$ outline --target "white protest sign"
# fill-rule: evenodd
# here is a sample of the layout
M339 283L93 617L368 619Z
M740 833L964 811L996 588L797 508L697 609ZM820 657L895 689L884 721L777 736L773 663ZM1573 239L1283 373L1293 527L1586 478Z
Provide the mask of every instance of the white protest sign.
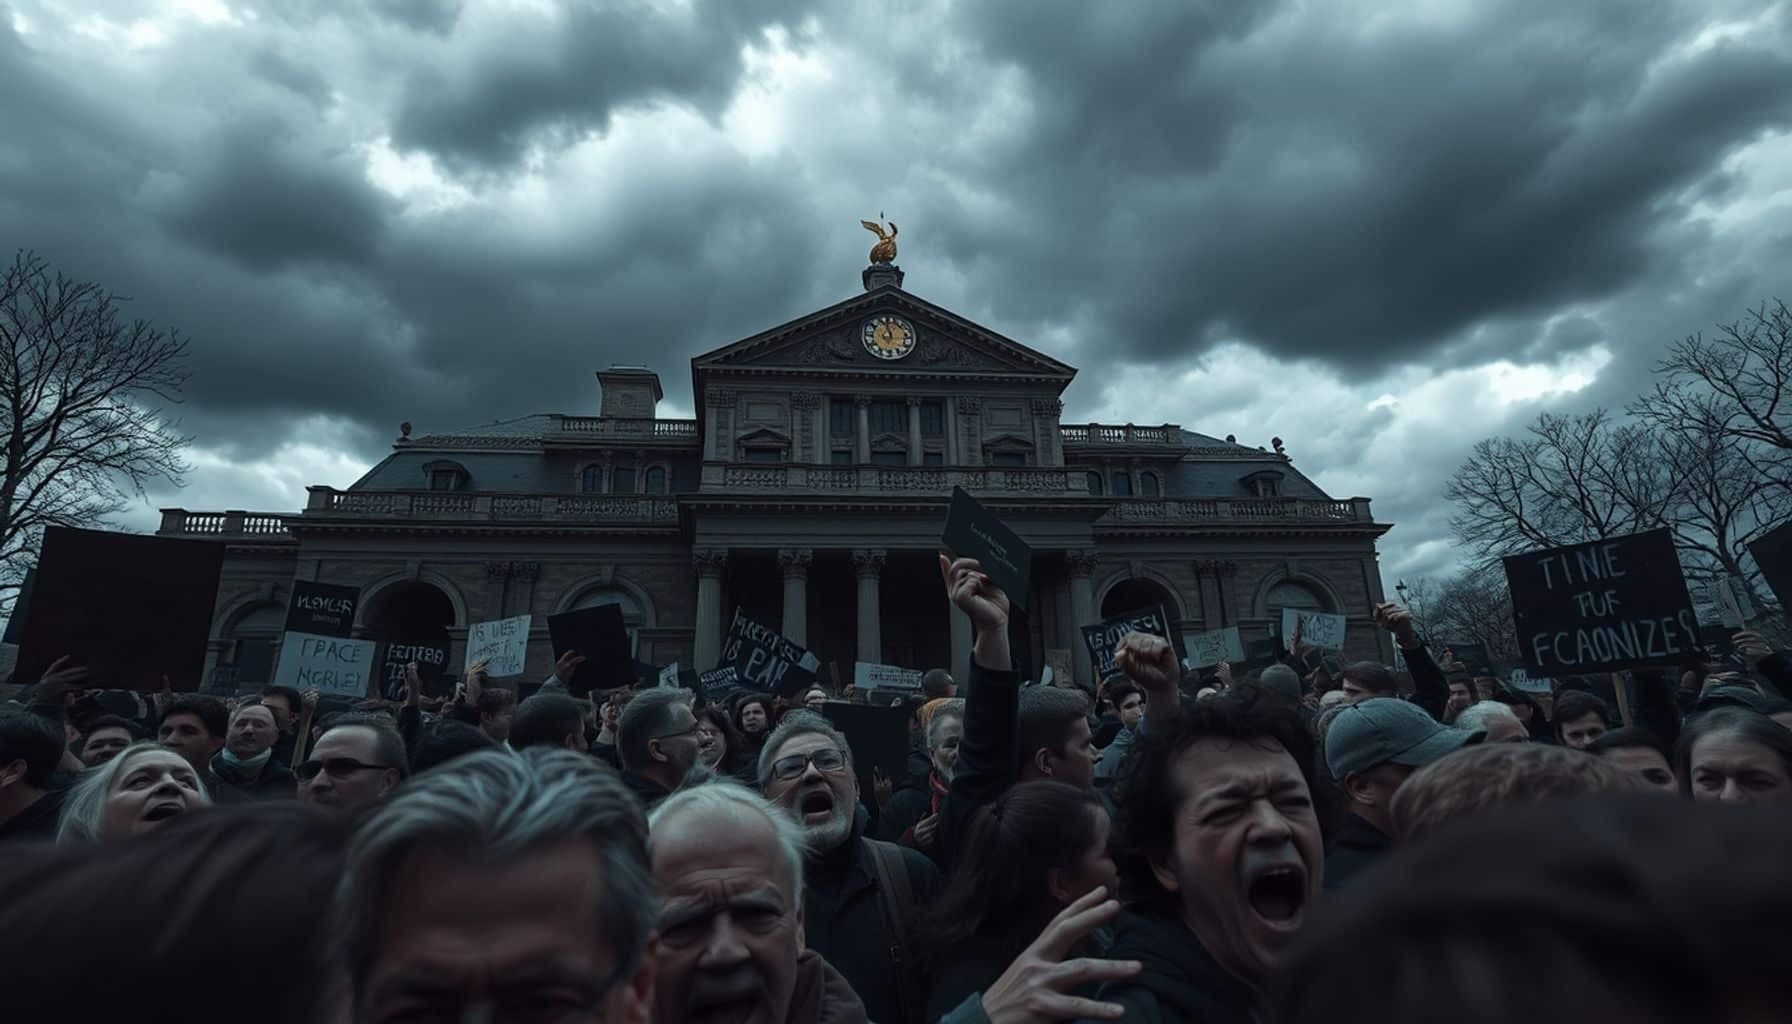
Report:
M505 619L473 624L468 628L465 665L467 669L483 659L486 663L486 673L493 678L520 676L524 671L532 615L523 615Z
M1346 621L1343 615L1304 611L1289 608L1283 610L1282 627L1283 644L1294 645L1298 625L1298 643L1324 650L1341 650L1345 639Z
M322 695L356 698L368 697L370 680L375 667L376 641L355 640L288 631L284 636L273 682L302 691L314 688Z
M1243 662L1245 655L1241 636L1236 625L1219 629L1188 635L1185 641L1189 667L1196 669L1213 666L1223 662Z
M855 662L854 685L862 690L916 691L920 689L923 672L880 664Z
M1054 672L1052 666L1048 665L1042 669L1039 681L1039 685L1048 687L1052 685L1054 678Z
M1519 668L1512 671L1509 678L1509 684L1515 690L1527 693L1550 693L1553 688L1553 681L1546 678L1531 678L1525 669Z
M668 688L674 688L678 687L679 665L678 661L661 670L658 679L658 686Z
M1715 606L1718 611L1722 625L1733 630L1743 629L1748 621L1754 617L1754 610L1746 589L1734 577L1724 577L1713 581L1708 585L1706 593L1708 601Z

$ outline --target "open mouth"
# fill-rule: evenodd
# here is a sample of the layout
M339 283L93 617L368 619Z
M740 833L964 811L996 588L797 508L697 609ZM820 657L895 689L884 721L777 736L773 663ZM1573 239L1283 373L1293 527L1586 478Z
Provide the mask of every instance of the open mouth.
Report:
M752 1018L758 1006L759 1001L757 995L747 995L711 1003L690 1009L689 1019L700 1024L742 1024Z
M150 806L143 814L143 820L153 822L159 822L183 813L184 806L177 802L162 802Z
M1277 865L1258 872L1249 879L1246 892L1247 901L1258 918L1274 930L1293 930L1300 924L1307 899L1307 879L1305 870L1295 865Z
M834 805L832 793L828 789L816 788L803 795L798 802L798 812L805 822L814 823L822 823L832 816Z

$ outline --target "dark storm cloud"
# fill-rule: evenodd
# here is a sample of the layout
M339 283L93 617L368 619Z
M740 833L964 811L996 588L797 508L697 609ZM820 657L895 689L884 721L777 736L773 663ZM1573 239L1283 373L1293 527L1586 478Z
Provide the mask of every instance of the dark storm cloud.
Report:
M511 17L467 57L456 52L453 64L422 67L409 76L395 121L395 143L402 148L427 150L453 164L493 168L513 164L532 142L564 143L591 131L603 131L617 108L660 99L692 104L711 113L730 96L741 72L741 44L798 13L797 5L770 0L695 0L687 10L655 4L576 5L555 18Z
M372 0L371 7L378 13L391 20L418 30L435 33L448 33L453 29L461 13L462 5L458 0Z

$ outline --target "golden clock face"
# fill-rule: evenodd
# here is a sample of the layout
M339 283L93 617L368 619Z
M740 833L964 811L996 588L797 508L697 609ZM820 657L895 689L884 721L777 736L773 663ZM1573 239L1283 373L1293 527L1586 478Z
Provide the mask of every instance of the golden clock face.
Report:
M898 360L910 354L916 346L916 334L912 325L900 317L881 315L872 318L865 323L862 331L864 346L869 353L882 360Z

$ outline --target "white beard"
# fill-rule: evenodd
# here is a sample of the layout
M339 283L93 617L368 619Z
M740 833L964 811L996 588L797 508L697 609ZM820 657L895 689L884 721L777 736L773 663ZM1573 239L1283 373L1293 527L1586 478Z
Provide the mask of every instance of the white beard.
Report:
M854 809L849 807L844 808L837 806L827 823L817 826L809 826L807 830L812 851L818 853L834 850L851 836L854 818Z

